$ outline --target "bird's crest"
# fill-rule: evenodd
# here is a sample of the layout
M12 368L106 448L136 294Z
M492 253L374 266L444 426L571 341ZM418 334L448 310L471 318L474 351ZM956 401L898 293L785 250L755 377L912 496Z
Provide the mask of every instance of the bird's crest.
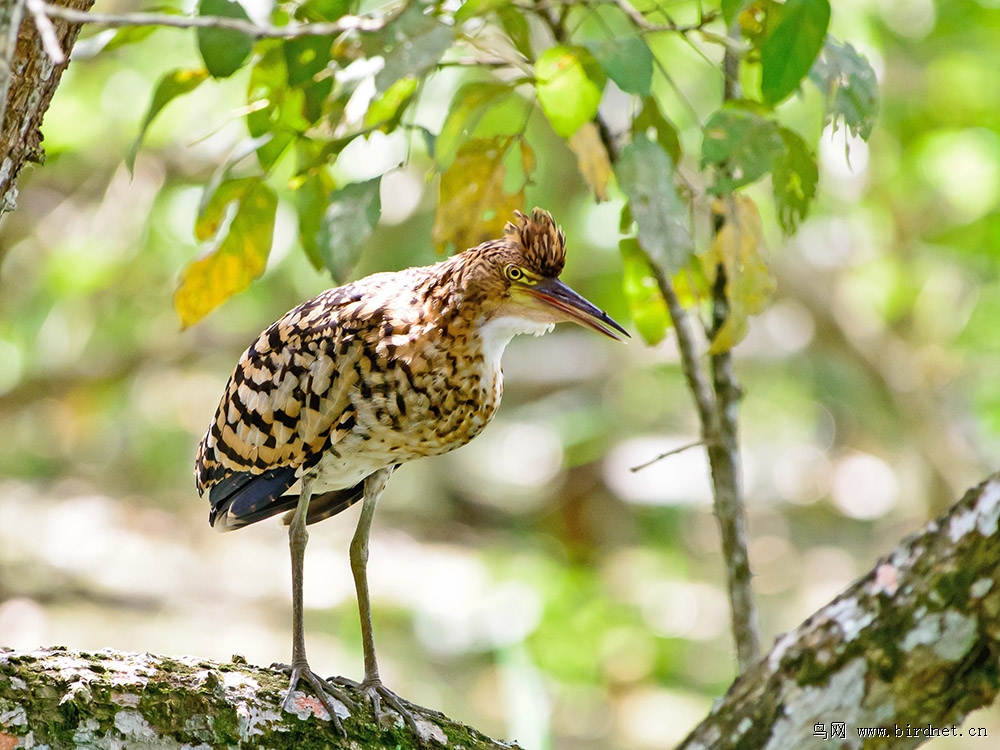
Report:
M535 207L530 216L516 210L517 223L508 222L505 227L505 237L517 244L528 268L547 278L558 277L563 268L565 260L565 235L558 227L548 211Z

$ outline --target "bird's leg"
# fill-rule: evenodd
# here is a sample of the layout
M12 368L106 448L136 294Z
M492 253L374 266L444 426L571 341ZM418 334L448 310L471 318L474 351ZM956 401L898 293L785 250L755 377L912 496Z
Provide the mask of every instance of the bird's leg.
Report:
M369 543L371 527L376 506L392 472L391 468L374 473L365 480L363 504L358 524L350 546L350 561L356 588L361 624L365 669L365 683L374 684L380 682L371 619L370 598L367 577L367 565L369 554Z
M417 713L437 718L444 716L438 712L418 706L402 699L383 685L379 673L374 643L367 573L367 567L370 532L376 505L395 466L377 471L365 479L363 503L357 528L350 546L351 567L355 582L360 615L365 667L365 676L359 687L371 701L377 718L381 716L381 700L384 699L399 714L418 737L422 737L412 713Z
M293 629L292 662L286 671L290 674L290 683L282 707L287 710L300 680L304 679L311 687L328 712L336 728L346 737L345 731L332 703L331 696L335 697L346 705L351 707L355 704L337 688L314 673L309 666L306 655L305 642L303 594L304 558L308 537L306 520L312 487L311 478L303 478L300 496L289 529L289 543L292 567L292 595Z

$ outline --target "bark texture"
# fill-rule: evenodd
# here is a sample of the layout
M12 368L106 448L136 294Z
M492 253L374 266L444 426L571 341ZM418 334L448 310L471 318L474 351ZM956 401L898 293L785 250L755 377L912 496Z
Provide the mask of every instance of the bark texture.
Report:
M993 701L1000 687L1000 474L971 490L944 516L905 540L864 577L793 631L778 638L770 653L739 678L706 718L680 746L678 750L788 750L840 748L912 748L929 739L929 730L953 732L968 713ZM114 652L77 653L56 648L24 653L0 649L0 750L16 747L168 749L175 748L413 748L421 745L399 720L379 726L367 708L356 710L344 722L350 738L336 736L319 702L306 693L297 695L298 715L283 714L279 707L287 679L268 670L240 664L216 664L190 657L174 658ZM438 724L422 723L423 746L497 750L513 747L443 718ZM877 736L861 737L858 730L872 728Z
M0 0L3 5L0 21L12 19L19 22L15 45L11 48L4 46L1 60L8 86L5 107L0 107L0 216L16 207L16 183L21 170L26 162L42 163L44 156L41 130L42 120L67 64L55 65L43 49L33 15L23 8L22 0ZM68 56L79 33L81 26L56 19L52 22L60 49ZM94 0L54 0L55 4L86 11L92 6ZM0 29L0 35L10 31L13 39L13 29Z
M518 747L488 738L475 730L444 717L434 723L417 718L422 737L416 738L395 713L387 712L380 725L358 692L357 708L350 710L335 702L349 737L338 735L321 703L309 693L296 692L293 713L280 709L288 678L275 672L240 663L214 663L192 657L168 657L103 650L95 653L73 652L59 647L28 652L0 649L0 750L22 747L44 747L55 750L84 747L94 750L206 750L236 747L246 750L369 748L454 748L464 750L509 750Z
M843 724L834 745L839 748L913 748L930 738L932 731L951 733L969 712L994 701L1000 682L1000 475L994 475L918 534L908 538L858 582L791 632L778 638L769 654L733 684L725 697L680 746L679 750L831 748L831 723ZM871 728L886 735L862 738L858 730Z

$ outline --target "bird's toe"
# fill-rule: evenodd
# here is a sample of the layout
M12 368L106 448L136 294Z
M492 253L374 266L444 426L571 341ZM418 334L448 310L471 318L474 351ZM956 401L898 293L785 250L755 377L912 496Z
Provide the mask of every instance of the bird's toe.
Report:
M282 704L283 710L293 713L298 713L295 704L300 694L299 684L303 681L309 685L311 691L324 707L329 715L331 721L339 732L346 737L346 733L333 700L339 701L346 708L353 709L356 705L340 687L316 675L307 664L298 666L294 665L273 664L272 668L290 677L289 686Z
M426 746L432 738L443 744L448 742L437 722L446 717L441 712L418 705L399 696L384 686L380 680L366 680L358 686L371 704L376 717L380 722L385 713L382 703L401 717L411 731Z

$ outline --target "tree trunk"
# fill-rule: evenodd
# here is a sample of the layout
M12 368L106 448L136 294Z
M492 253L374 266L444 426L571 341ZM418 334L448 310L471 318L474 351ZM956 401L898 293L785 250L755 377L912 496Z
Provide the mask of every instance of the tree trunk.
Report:
M912 748L934 736L950 736L968 713L995 700L1000 680L1000 475L992 476L920 533L908 538L861 579L793 631L778 638L771 652L732 685L725 697L677 750L780 748L801 750L837 748ZM863 738L861 733L873 728L876 734Z
M422 738L415 737L397 714L387 711L380 727L361 694L346 688L345 692L356 696L357 707L349 712L340 702L335 703L349 737L338 734L321 703L308 692L296 692L293 713L282 711L281 704L289 679L282 674L243 663L215 663L192 657L168 657L103 650L95 653L73 652L57 647L28 652L0 649L0 750L18 747L47 747L53 750L76 748L146 750L230 748L275 750L313 748L388 748L451 747L469 750L508 750L515 748L444 717L434 723L416 717Z
M790 633L778 638L771 652L742 676L677 750L753 750L757 748L828 749L832 739L839 748L912 748L933 736L953 733L968 713L993 701L1000 687L1000 474L967 493L945 516L903 542L872 571ZM113 652L75 653L57 648L25 653L0 650L0 750L20 746L158 748L239 746L243 748L363 747L412 748L419 742L400 721L379 728L367 707L344 721L350 740L337 736L318 702L306 693L297 698L298 715L283 714L280 705L287 679L270 671L239 664L216 664L190 657L174 658ZM444 718L436 724L421 723L426 745L497 749L512 747Z
M24 0L0 0L0 137L0 216L16 207L17 179L25 162L42 163L44 156L41 131L42 120L68 62L69 53L79 33L80 25L58 20L52 22L55 33L55 41L67 57L67 62L56 65L44 50L34 18L24 6ZM57 4L84 11L92 6L94 0L52 0Z

